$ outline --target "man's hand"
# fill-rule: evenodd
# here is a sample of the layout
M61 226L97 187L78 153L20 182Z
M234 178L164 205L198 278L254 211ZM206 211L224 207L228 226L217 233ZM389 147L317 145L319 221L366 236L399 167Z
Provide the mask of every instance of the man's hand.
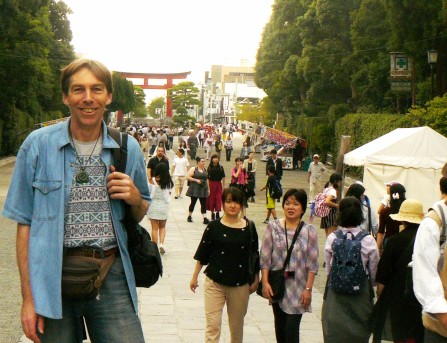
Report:
M140 192L135 185L133 181L127 174L116 172L114 166L110 166L110 170L111 172L107 178L107 188L111 199L122 200L126 202L131 208L131 213L133 218L136 222L140 222L144 216L147 212L149 206L148 202L143 199Z
M40 334L44 334L44 318L36 313L34 307L32 300L30 301L24 301L22 305L21 315L22 327L23 331L28 339L32 340L35 343L39 343L41 342L37 334L36 328Z
M115 171L115 167L110 165L110 172L111 172L107 178L107 188L111 199L117 199L125 201L128 205L133 206L138 206L141 202L141 195L139 191L134 184L132 179L126 174Z

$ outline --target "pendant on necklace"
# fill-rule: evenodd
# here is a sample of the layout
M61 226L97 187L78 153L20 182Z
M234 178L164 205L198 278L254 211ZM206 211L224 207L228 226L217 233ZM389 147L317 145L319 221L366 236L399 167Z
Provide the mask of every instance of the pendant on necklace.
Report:
M88 183L89 181L89 176L86 171L85 168L86 167L81 167L79 171L76 175L76 182L81 184Z

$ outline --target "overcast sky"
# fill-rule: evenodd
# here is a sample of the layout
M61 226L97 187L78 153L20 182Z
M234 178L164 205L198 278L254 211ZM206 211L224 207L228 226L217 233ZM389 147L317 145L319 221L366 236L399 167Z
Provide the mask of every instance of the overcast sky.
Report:
M122 0L118 1L104 0L63 0L74 11L69 17L73 34L73 44L76 52L81 53L86 57L100 60L112 70L134 72L192 72L188 79L195 82L203 81L205 72L213 64L240 65L241 59L248 59L250 65L254 65L256 54L264 27L270 17L274 0Z

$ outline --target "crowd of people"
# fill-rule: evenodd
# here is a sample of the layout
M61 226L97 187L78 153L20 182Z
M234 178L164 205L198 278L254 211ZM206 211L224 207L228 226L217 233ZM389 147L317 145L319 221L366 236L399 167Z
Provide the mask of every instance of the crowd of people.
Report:
M300 342L300 322L304 313L312 311L312 289L320 266L317 228L303 219L308 207L316 214L314 195L324 193L324 201L317 205L327 207L327 215L322 215L320 227L325 233L322 267L327 277L322 313L322 328L325 342L369 342L372 334L374 343L384 339L405 343L447 342L447 263L443 263L447 204L447 176L439 181L441 197L424 217L421 201L406 198L406 186L394 181L384 184L384 197L378 210L373 209L361 183L355 183L343 194L341 174L332 173L326 181L325 168L316 154L308 169L309 189L291 188L283 192L282 180L284 164L276 149L272 149L266 164L265 182L258 191L264 191L267 216L260 247L255 223L249 219L248 205L255 202L257 162L254 156L254 141L247 135L231 169L226 172L221 163L221 153L224 148L226 161L232 160L234 126L202 127L186 133L182 130L167 128L131 127L127 132L135 138L127 141L127 161L125 173L116 168L113 152L118 146L103 120L105 108L112 100L112 77L107 68L97 61L79 58L62 70L61 86L64 102L70 110L70 120L32 132L20 148L3 213L7 217L17 222L17 256L23 299L21 318L24 334L34 342L82 342L84 322L92 342L145 342L139 317L136 286L122 219L128 214L137 223L146 215L151 223L151 235L161 254L165 254L169 208L185 194L191 200L184 222L193 222L192 215L198 200L205 229L194 256L196 263L189 286L194 293L199 285L199 274L205 266L205 342L216 342L220 339L223 308L226 304L232 343L244 341L244 321L251 293L258 292L272 307L276 342ZM73 296L69 290L86 276L99 289L96 297ZM76 257L85 262L71 279L64 276L69 272L68 257ZM173 149L175 135L179 138L175 156L171 161L166 150ZM276 211L276 202L281 204L282 211Z
M326 181L326 168L316 153L308 168L308 190L291 188L283 195L281 182L284 164L276 149L271 150L266 163L266 179L259 191L265 191L266 227L259 253L260 277L248 281L246 272L233 279L215 271L234 270L237 265L246 267L249 250L232 256L233 260L224 259L215 252L233 248L235 243L244 245L249 237L245 232L245 239L235 236L228 246L218 238L223 231L238 232L248 226L247 207L255 201L257 163L251 139L244 140L230 170L226 172L220 162L220 151L226 149L225 160L230 161L235 146L231 134L205 131L203 135L192 131L186 139L179 139L179 148L173 162L176 188L175 199L181 197L184 180L189 181L186 195L192 198L186 221L191 222L195 204L199 200L203 223L207 225L195 257L197 264L189 287L195 292L199 272L205 266L206 281L205 286L206 342L219 342L222 305L227 304L232 342L242 342L244 316L247 310L249 294L255 291L259 282L262 286L262 296L267 299L273 310L277 342L298 342L300 324L303 313L311 311L311 293L315 277L319 268L318 233L312 223L303 222L303 215L318 193L324 193L328 214L321 217L320 226L326 237L323 268L328 276L322 311L322 326L325 342L340 342L344 341L367 342L372 338L375 343L387 338L396 342L424 342L424 328L421 316L423 307L417 293L406 285L418 228L423 219L422 204L415 199L405 199L405 186L392 180L384 185L384 197L378 209L373 209L362 182L353 183L343 195L341 174L332 173ZM360 270L366 276L358 281L358 292L343 291L335 274L340 272L338 265L333 272L333 263L340 263L340 247L345 239L358 245ZM273 288L269 283L269 272L284 268L285 273L284 293L280 299L274 298ZM276 202L282 202L284 217L276 211ZM291 257L284 266L288 248L291 248ZM197 164L190 168L186 154ZM197 148L203 148L203 157L197 156ZM207 216L207 211L211 213L211 221ZM160 251L166 251L162 245ZM226 182L226 174L230 180Z

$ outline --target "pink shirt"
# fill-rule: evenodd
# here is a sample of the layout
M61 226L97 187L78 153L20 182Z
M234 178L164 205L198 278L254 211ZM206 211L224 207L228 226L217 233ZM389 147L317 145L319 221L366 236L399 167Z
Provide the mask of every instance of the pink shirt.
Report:
M231 175L232 177L231 182L234 183L238 184L243 185L247 184L248 177L248 173L243 168L237 177L235 175L237 172L238 170L235 166L231 171Z

